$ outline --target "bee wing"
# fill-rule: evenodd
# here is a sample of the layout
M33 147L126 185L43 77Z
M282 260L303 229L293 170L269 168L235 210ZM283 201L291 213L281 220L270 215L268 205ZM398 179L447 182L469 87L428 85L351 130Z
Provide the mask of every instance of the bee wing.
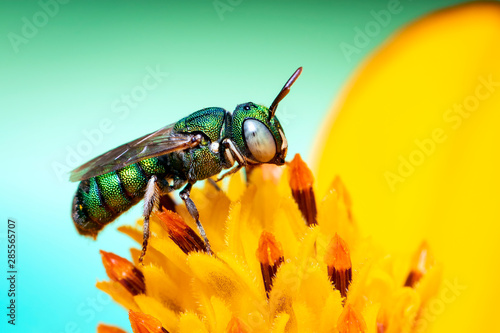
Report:
M104 154L95 158L70 172L70 181L78 181L83 180L110 172L140 161L144 159L154 157L181 150L193 147L199 144L194 135L173 132L174 123L154 132L111 150Z

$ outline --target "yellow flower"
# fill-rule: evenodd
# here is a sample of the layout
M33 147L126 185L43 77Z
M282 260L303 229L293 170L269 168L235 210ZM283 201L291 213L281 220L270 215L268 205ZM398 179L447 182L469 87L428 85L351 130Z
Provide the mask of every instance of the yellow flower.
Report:
M319 181L312 186L312 174L297 157L289 166L286 174L268 166L253 170L248 185L236 174L221 192L208 185L192 192L214 250L213 257L204 253L202 242L193 230L194 224L183 206L176 206L178 214L163 212L153 218L151 240L144 266L122 261L111 254L102 252L111 281L97 284L129 311L133 332L394 332L447 331L485 332L498 331L500 325L494 321L500 290L496 279L500 213L498 209L500 121L500 4L476 2L444 10L424 18L402 30L367 61L352 80L348 89L334 108L318 140L314 173ZM120 228L141 243L140 226ZM334 175L342 175L353 195L352 201L342 181ZM434 260L434 255L445 262L444 268ZM132 258L138 258L139 249L132 249Z
M214 255L206 254L202 239L193 231L195 224L183 204L175 206L177 212L163 211L156 213L151 220L151 238L143 266L138 264L139 249L132 249L134 264L109 252L101 251L106 271L111 281L98 282L97 286L130 311L130 321L134 332L359 332L418 332L422 327L421 316L440 284L442 265L436 264L425 242L412 256L392 256L375 242L360 236L348 192L338 176L332 183L326 195L316 202L312 173L297 154L293 161L284 168L265 166L253 169L247 184L239 174L232 176L222 192L207 182L203 189L193 189L192 196L199 209ZM140 223L134 227L125 226L119 229L142 244L142 229Z
M500 291L498 263L500 228L499 192L500 178L500 2L474 2L443 10L419 20L400 31L364 63L330 113L330 117L317 140L314 167L318 180L318 194L325 193L334 174L340 174L348 185L356 204L356 213L363 235L370 235L392 253L405 253L426 238L437 256L445 265L442 288L426 316L436 332L500 332L500 322L496 319Z

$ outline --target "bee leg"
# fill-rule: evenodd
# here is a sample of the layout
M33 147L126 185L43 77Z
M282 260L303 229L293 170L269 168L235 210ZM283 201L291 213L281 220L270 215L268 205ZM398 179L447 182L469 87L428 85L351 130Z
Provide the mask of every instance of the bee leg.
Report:
M211 184L217 191L221 191L221 189L218 185L216 181L211 178L208 178L207 180L209 184ZM218 179L217 181L219 181Z
M200 234L204 240L206 247L207 253L212 254L210 244L205 232L204 228L199 220L199 214L197 209L194 203L190 197L190 191L193 184L188 183L180 193L179 196L184 202L188 211L193 218L196 222Z
M141 254L138 261L142 264L144 256L145 256L149 237L150 233L149 228L149 219L154 207L157 207L159 203L159 198L160 190L157 183L157 176L152 176L149 180L147 185L145 194L144 199L144 207L143 214L144 218L143 229L143 244Z
M221 177L216 180L216 182L218 182L224 179L224 178L237 172L243 167L241 166L243 165L239 164L238 165L222 175Z
M222 145L224 150L224 155L228 163L226 166L226 168L232 167L236 161L238 165L234 167L217 179L216 182L220 181L226 177L235 173L241 169L242 167L247 165L247 163L239 151L236 147L232 140L226 138L222 141Z

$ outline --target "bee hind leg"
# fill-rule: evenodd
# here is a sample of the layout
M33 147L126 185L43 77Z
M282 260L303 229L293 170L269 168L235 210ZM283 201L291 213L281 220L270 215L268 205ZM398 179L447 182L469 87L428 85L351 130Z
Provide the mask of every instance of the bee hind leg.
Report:
M158 207L160 194L160 189L159 189L156 176L152 176L148 181L144 198L144 206L143 215L144 219L143 228L143 242L141 254L139 258L139 262L143 265L143 259L146 253L147 246L150 233L149 228L149 219L152 212L155 207Z
M188 183L180 193L179 196L184 202L188 211L193 218L196 222L200 234L204 240L207 252L207 253L212 254L212 253L209 241L207 237L204 229L199 219L199 214L197 209L194 203L190 197L190 192L193 184Z

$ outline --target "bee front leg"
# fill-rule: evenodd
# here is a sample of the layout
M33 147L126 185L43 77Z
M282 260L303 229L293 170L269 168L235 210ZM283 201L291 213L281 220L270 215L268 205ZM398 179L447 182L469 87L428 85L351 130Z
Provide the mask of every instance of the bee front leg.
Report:
M188 183L180 193L179 196L184 202L188 211L193 218L196 222L200 234L204 240L207 252L207 253L212 254L210 244L205 232L204 228L199 220L199 214L197 209L194 203L190 197L190 192L193 184Z
M223 180L224 178L237 172L243 167L242 165L238 164L237 166L231 169L216 180L216 182L219 182Z
M150 233L149 228L149 219L152 212L154 208L158 206L159 202L159 198L160 190L157 183L157 176L152 176L149 180L147 185L145 194L144 199L144 206L143 215L144 219L143 228L143 244L141 254L138 261L142 264L144 256L145 256L149 237Z

